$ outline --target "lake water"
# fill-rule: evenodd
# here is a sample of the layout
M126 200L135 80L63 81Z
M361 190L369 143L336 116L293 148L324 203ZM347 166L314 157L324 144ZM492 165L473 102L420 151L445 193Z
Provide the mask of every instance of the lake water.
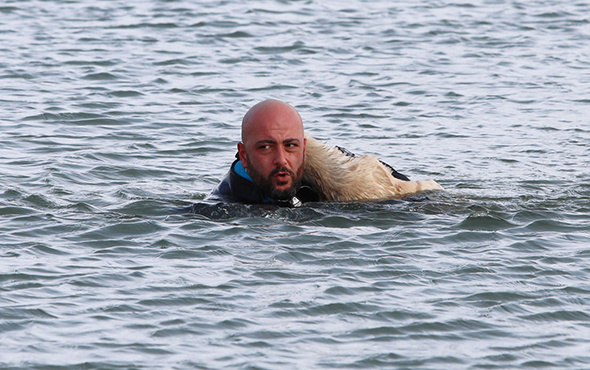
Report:
M165 1L7 0L0 7L0 368L294 369L391 367L412 369L501 368L590 368L590 4L586 1L425 0L421 1ZM204 206L197 214L178 213L178 209L202 201L226 173L239 141L241 117L252 104L267 98L283 99L298 108L310 135L358 153L373 153L413 180L434 178L448 190L429 194L426 201L403 200L368 204L312 204L295 210L239 205Z

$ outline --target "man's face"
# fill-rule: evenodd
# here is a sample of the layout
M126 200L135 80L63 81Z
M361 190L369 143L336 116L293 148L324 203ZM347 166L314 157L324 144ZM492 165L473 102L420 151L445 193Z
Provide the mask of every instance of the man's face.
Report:
M299 116L293 108L283 103L274 102L260 108L250 115L248 124L243 130L243 143L238 144L241 162L257 185L261 187L265 194L275 200L287 200L293 197L302 179L304 167L305 143L302 124Z

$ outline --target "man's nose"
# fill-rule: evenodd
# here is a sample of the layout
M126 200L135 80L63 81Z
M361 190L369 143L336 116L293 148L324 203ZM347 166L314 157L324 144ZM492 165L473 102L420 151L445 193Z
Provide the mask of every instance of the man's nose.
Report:
M286 166L287 164L286 154L284 149L282 148L278 148L275 154L275 165L282 166Z

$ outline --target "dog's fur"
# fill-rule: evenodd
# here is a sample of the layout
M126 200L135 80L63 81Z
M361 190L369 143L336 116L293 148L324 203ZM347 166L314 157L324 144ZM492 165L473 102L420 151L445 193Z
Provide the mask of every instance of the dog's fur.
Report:
M444 189L433 180L417 181L406 181L395 178L388 167L381 163L375 155L348 156L335 147L331 147L305 134L307 140L304 173L304 179L318 189L324 201L371 201L397 198L423 191Z

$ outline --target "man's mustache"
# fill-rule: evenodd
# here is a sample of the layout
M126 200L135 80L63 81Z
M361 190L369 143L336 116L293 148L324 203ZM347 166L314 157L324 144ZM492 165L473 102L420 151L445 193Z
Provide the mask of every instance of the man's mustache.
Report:
M289 169L285 167L277 167L270 173L269 178L271 178L278 174L280 172L287 172L293 179L294 177L294 172Z

